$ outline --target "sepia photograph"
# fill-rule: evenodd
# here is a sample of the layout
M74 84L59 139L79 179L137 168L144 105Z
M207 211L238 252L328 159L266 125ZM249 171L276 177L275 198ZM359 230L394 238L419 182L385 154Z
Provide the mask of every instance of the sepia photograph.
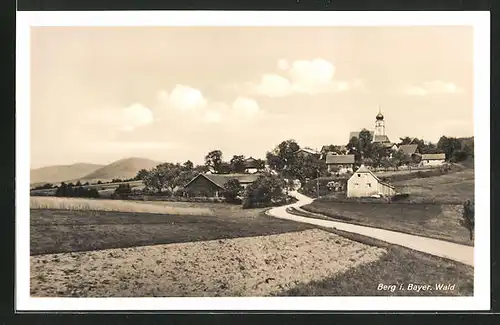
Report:
M30 298L303 297L474 297L477 293L475 207L477 192L475 146L478 110L475 92L475 31L473 25L352 26L240 26L176 25L154 26L55 26L29 26L28 81L29 93L26 162L29 172L29 206L22 218L29 258L26 283ZM489 232L489 214L479 214L484 228ZM489 197L489 189L478 190Z

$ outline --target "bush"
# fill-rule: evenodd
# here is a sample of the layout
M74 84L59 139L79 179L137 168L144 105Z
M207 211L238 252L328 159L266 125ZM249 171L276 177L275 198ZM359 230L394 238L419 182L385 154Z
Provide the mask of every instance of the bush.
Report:
M393 196L392 196L390 200L393 201L398 201L403 200L409 198L409 194L407 193L399 193L401 194L397 194Z
M231 179L224 184L224 188L223 195L226 201L226 202L240 204L241 202L241 198L240 198L243 191L243 188L240 183L238 179Z
M469 230L470 240L473 240L474 236L475 220L475 205L473 201L467 200L463 205L463 210L462 219L460 220L460 224L468 230Z
M81 197L94 198L98 198L100 197L99 193L95 188L89 189L79 186L76 187L71 184L66 184L63 182L59 188L58 187L55 193L55 196L60 197Z
M246 188L244 194L242 207L245 208L261 207L279 204L284 199L286 199L285 191L286 185L284 179L278 176L270 174L264 174Z
M125 197L130 195L132 194L132 190L130 186L130 184L119 184L119 186L115 189L114 194L121 197Z

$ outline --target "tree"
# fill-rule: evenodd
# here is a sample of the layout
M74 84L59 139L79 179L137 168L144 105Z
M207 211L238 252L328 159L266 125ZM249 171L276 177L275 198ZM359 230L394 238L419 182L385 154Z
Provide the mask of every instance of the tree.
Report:
M246 169L245 166L245 156L241 155L234 155L232 159L230 161L230 168L231 172L238 173L244 173Z
M449 160L453 158L454 156L454 152L461 149L462 146L460 142L457 138L442 136L439 140L437 144L437 148L446 155L446 159Z
M331 144L331 145L324 146L321 153L323 156L327 154L327 153L342 154L346 154L347 152L345 149L340 146Z
M243 188L240 183L238 179L231 179L224 184L224 188L223 195L228 203L240 203L239 200L240 195L242 194Z
M83 185L81 183L79 179L76 184L74 185L78 187Z
M359 140L357 137L352 137L349 141L346 147L347 147L347 151L349 155L350 154L354 155L355 159L355 164L359 165L362 157L361 158L361 154Z
M257 168L256 169L260 171L265 169L266 161L262 159L256 159L256 164Z
M275 203L277 203L286 198L285 191L286 185L285 181L282 177L268 173L262 175L255 181L251 184L247 186L244 192L243 204L243 208L249 208L257 206L269 205Z
M385 157L381 159L380 164L387 172L387 170L390 166L391 168L391 160L387 157Z
M144 185L148 189L155 189L159 194L165 188L167 180L164 171L165 170L159 164L158 166L152 169L146 176L143 180Z
M464 201L463 208L462 218L459 223L469 231L470 240L473 240L474 236L474 230L475 222L474 209L475 211L474 202L469 201L468 199L465 203Z
M326 163L322 160L317 157L310 155L295 158L290 168L284 176L288 178L298 179L302 185L305 185L306 180L316 178L326 173Z
M220 173L221 169L221 164L223 163L222 156L223 156L221 151L219 150L214 150L210 152L205 156L205 165L214 173Z
M281 172L289 168L293 163L297 156L295 153L301 148L294 139L282 141L273 151L266 153L266 159L268 164L270 168L278 172Z
M194 163L189 160L187 160L182 166L184 171L192 171L194 168Z
M360 131L358 139L359 139L359 150L362 158L367 158L371 156L372 150L372 145L373 137L370 131L363 129L364 130Z
M114 194L119 196L121 197L125 197L132 194L132 192L130 184L119 184L119 186L115 189Z
M371 158L373 162L373 166L376 167L382 165L382 161L383 159L388 157L389 154L388 151L382 144L378 143L374 143L372 144L371 153Z
M145 169L142 169L138 171L135 177L136 180L143 180L147 177L148 173L149 172Z
M208 167L205 165L197 165L197 166L193 168L193 171L197 173L208 173L206 172L210 171L209 167Z

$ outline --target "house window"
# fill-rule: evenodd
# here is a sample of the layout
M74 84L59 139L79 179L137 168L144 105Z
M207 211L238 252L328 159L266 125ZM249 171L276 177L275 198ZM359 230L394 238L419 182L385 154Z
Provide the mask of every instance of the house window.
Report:
M371 188L371 183L368 183L366 184L368 188Z
M338 166L340 169L344 167L342 165L338 165Z
M358 177L361 177L361 174L357 174Z
M354 187L356 188L359 187L359 183L354 183Z

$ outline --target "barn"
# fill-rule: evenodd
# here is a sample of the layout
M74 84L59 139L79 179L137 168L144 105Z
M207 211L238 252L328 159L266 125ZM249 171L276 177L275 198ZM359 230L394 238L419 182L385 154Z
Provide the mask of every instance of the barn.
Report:
M205 174L201 173L196 176L184 186L185 190L190 196L203 197L221 197L224 190L224 185L231 179L237 179L243 187L245 187L254 182L260 175L258 174Z
M391 196L396 195L395 187L387 183L383 182L374 174L367 168L362 164L361 167L357 170L354 173L349 179L347 183L347 197L369 197L374 195Z

